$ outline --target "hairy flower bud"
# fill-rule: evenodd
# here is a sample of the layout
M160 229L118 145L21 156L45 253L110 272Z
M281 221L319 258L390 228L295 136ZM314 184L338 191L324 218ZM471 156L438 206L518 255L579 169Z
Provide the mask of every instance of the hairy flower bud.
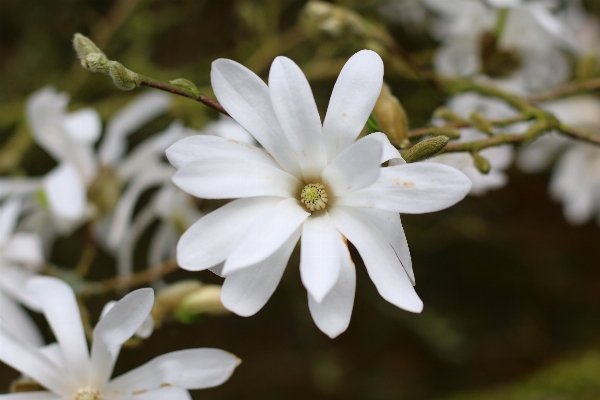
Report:
M448 108L444 107L439 107L441 108L436 109L433 114L434 118L438 118L450 123L462 122L463 120L461 117Z
M199 92L196 85L191 81L187 79L183 78L179 78L174 80L169 81L169 83L185 90L189 91L193 93L198 93L199 95Z
M386 134L392 144L405 148L408 144L407 130L408 132L408 119L404 110L400 102L392 93L388 85L384 83L379 97L372 113L382 132Z
M490 123L482 113L477 111L470 112L469 118L475 128L486 134L491 136L494 134L492 129L492 125Z
M139 75L124 67L123 65L116 61L110 61L108 65L108 72L112 79L114 84L120 89L125 90L131 90L137 86L138 76Z
M204 314L220 315L229 313L230 311L225 308L220 299L221 290L221 286L217 285L204 285L184 297L175 310L174 315L180 320L184 322L190 321Z
M79 59L83 61L89 54L98 54L102 56L106 57L102 51L97 47L93 41L80 33L76 33L73 38L73 45Z
M476 152L474 152L470 154L472 154L474 165L480 172L484 174L488 174L491 168L491 165L489 161L484 157L483 157Z
M157 293L152 313L153 316L157 325L167 317L173 314L174 311L182 300L188 295L202 287L203 283L197 280L183 280L170 285L161 290Z
M436 155L445 147L449 140L449 138L445 136L436 136L436 137L428 139L418 143L404 153L402 156L407 163L411 163L425 160L430 158Z

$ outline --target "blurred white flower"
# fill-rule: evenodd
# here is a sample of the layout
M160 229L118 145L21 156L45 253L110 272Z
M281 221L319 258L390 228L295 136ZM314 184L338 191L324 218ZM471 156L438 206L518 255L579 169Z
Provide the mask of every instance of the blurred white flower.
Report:
M3 399L35 400L48 399L100 400L136 399L145 400L155 399L184 400L191 399L188 389L200 389L220 385L228 379L239 362L238 358L222 350L206 348L176 351L157 357L145 364L118 377L111 379L112 372L122 344L136 332L150 313L154 299L152 289L139 289L120 299L100 320L93 331L93 341L90 353L86 340L79 310L73 291L68 285L59 279L47 277L36 277L29 281L28 288L37 298L57 340L55 344L39 349L23 341L19 334L0 321L0 360L38 382L46 391L2 395Z
M22 304L33 310L39 310L39 305L36 299L24 290L26 281L33 276L35 271L43 262L41 239L33 233L16 231L20 208L20 201L13 199L7 199L0 207L0 319L19 332L24 339L33 344L42 345L42 339L36 326L24 310L17 303Z
M563 203L563 212L566 219L573 224L581 224L587 222L596 215L598 224L600 224L600 147L590 144L573 140L557 134L553 133L541 137L528 146L519 150L517 165L526 172L539 172L547 168L555 161L550 184L550 194L554 199ZM580 95L574 97L546 102L543 107L554 114L557 118L567 125L585 129L596 132L600 131L600 99L594 96Z
M355 288L355 271L346 243L346 237L358 249L373 281L384 298L397 306L412 312L420 312L423 306L413 287L414 280L408 247L398 213L424 213L446 208L463 198L470 188L470 181L456 169L436 164L404 164L398 152L382 133L375 133L356 141L380 93L383 76L383 63L376 53L367 50L356 53L344 66L334 88L323 126L310 87L300 68L288 58L277 57L271 67L268 86L250 70L231 60L220 59L213 62L211 74L213 88L218 99L231 116L256 138L264 150L246 143L209 136L194 136L176 143L167 150L167 158L178 170L172 181L185 191L200 198L218 199L239 198L198 220L180 239L177 250L178 264L189 271L212 268L226 277L222 290L222 301L227 308L240 315L249 316L260 310L275 290L295 245L301 237L300 269L302 281L308 292L309 308L317 326L329 336L335 337L347 328L352 310ZM401 165L381 168L381 163L396 158Z
M567 79L570 72L569 62L560 50L567 49L572 50L575 45L572 33L552 11L553 4L547 1L491 0L484 2L477 0L422 0L425 5L441 17L432 25L432 32L443 44L436 54L435 66L438 73L453 76L478 76L493 80L497 84L505 88L521 93L534 92L557 84ZM500 38L495 37L502 10L507 13Z
M428 161L449 165L459 169L467 175L473 183L470 194L475 195L484 195L490 190L501 188L507 184L508 178L504 171L511 165L514 157L514 151L511 145L502 145L481 150L479 154L488 160L491 166L489 173L485 174L481 173L474 165L472 156L466 152L454 153L447 153L434 157ZM518 114L505 103L500 100L481 96L475 93L466 93L455 96L449 100L447 107L464 119L468 119L471 112L478 111L490 120L499 120L513 117ZM487 138L485 134L473 128L462 128L461 133L461 139L454 141L460 143L481 140ZM524 130L524 124L517 124L510 129Z

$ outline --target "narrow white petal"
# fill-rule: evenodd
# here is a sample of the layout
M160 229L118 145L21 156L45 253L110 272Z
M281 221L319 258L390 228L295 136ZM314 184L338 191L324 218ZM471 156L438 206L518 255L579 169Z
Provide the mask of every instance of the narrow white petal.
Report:
M309 309L313 319L320 330L327 334L330 338L334 338L346 330L349 324L352 312L356 286L356 275L355 268L346 244L340 239L338 245L340 247L341 259L341 265L339 277L333 288L321 302L316 302L309 293L308 299Z
M414 286L415 280L410 253L406 237L401 222L399 213L367 208L361 208L360 211L368 215L371 221L383 234L391 245L407 273Z
M203 127L202 132L207 135L211 135L221 137L228 139L232 139L254 145L258 144L255 139L249 132L233 119L222 114L221 113L218 120L208 123Z
M41 184L41 180L38 178L15 178L12 177L8 178L0 178L0 200L10 196L17 198L25 196L30 195L40 188Z
M27 281L36 275L32 272L17 265L9 264L5 264L1 266L2 269L0 275L0 289L5 293L29 308L36 311L41 311L40 302L36 296L25 289Z
M248 226L240 240L235 246L232 252L227 258L223 271L226 276L231 272L235 270L253 265L265 259L271 255L284 244L295 231L306 219L309 215L296 199L287 199L282 201L273 208L261 214Z
M288 58L280 56L273 61L269 76L269 91L273 108L282 131L293 150L300 165L305 182L318 181L321 173L327 162L327 157L323 142L321 121L311 88L305 76L297 64Z
M172 145L166 150L166 154L169 161L174 167L178 169L196 160L207 157L231 159L244 159L250 161L260 162L274 167L278 167L277 162L267 153L259 148L247 143L222 137L206 135L195 135L180 140Z
M336 205L342 205L371 208L402 213L423 213L437 211L451 206L464 198L471 188L472 183L464 173L452 167L435 163L413 163L381 168L379 178L372 186L347 194L336 199Z
M21 208L21 201L16 199L11 199L6 200L0 207L0 245L5 246L8 242L10 237L12 236L16 226Z
M219 59L212 62L211 75L211 84L217 98L230 115L251 134L273 157L285 171L299 178L303 177L299 165L290 145L282 134L280 126L272 106L268 87L257 75L239 63L225 59Z
M221 301L226 308L238 315L246 317L253 315L263 307L274 292L280 281L291 254L300 236L301 229L299 227L281 247L263 261L249 267L229 273L226 277L221 290Z
M241 159L230 159L218 157L206 157L190 163L179 169L173 177L173 182L184 191L197 197L211 199L218 199L265 196L294 197L301 190L302 184L295 176L291 175L278 167L274 167L255 160Z
M380 163L383 163L387 161L394 160L396 165L401 164L405 164L398 150L391 143L388 137L383 133L379 132L375 132L366 136L365 138L369 138L372 140L376 140L380 142L382 147L382 153Z
M362 258L369 274L378 291L384 299L405 310L418 313L422 311L423 303L416 293L406 272L384 234L371 222L368 216L362 213L357 208L340 206L331 208L330 214L335 225L346 238L356 247Z
M59 366L55 364L49 359L35 346L22 340L17 333L8 328L4 321L0 320L0 361L25 374L31 377L46 388L59 395L67 395L72 387L74 382L70 376L65 376L62 372Z
M383 81L383 62L377 53L369 50L362 50L353 55L345 64L337 80L332 93L323 126L323 138L326 148L329 162L354 142L365 125L370 114L380 94Z
M112 373L114 360L111 354L112 351L119 348L127 340L132 337L148 316L152 308L154 301L154 295L153 290L149 288L144 288L130 293L115 304L98 323L94 329L92 349L91 353L92 373L92 378L95 386L100 387L108 381Z
M16 393L0 395L0 400L59 400L62 398L58 396L46 391L34 391L36 392Z
M62 280L49 277L34 277L27 283L27 290L35 295L38 299L45 316L60 346L65 358L66 366L70 374L79 382L87 381L89 366L88 348L84 332L80 313L73 290Z
M85 185L82 179L74 165L68 162L63 162L57 167L45 176L43 180L43 185L50 209L58 217L73 221L83 218L85 211L87 195Z
M38 265L44 260L43 255L41 238L36 234L32 233L21 232L14 234L8 243L4 256L8 259L28 265L32 265L33 266Z
M340 196L353 191L364 188L374 183L379 176L382 152L382 146L380 141L372 135L369 135L354 143L338 154L328 166L323 170L322 177L323 181L328 189L332 191L331 196Z
M240 360L231 354L222 350L209 348L176 351L155 358L149 362L112 380L109 384L108 390L121 391L128 393L133 393L141 391L151 391L166 385L189 389L199 389L217 386L229 379Z
M64 127L68 136L72 141L88 144L92 144L96 142L101 134L102 124L100 116L96 110L92 108L85 108L66 115L63 121Z
M275 207L283 199L274 197L258 197L256 198L240 199L233 201L203 217L191 226L182 236L177 245L177 259L179 266L185 269L195 271L211 268L224 261L230 254L248 226L262 213Z
M307 218L303 225L301 244L300 269L301 277L303 284L312 298L319 302L329 293L337 281L339 276L340 271L341 257L339 245L341 241L341 235L333 224L329 215L326 211L321 212L314 212L311 216Z
M108 123L105 136L99 148L99 156L100 160L103 165L115 165L122 157L126 150L126 136L134 132L152 119L165 112L171 106L171 95L160 92L147 92L137 97L130 103L116 114Z
M43 345L43 340L38 328L24 309L0 291L0 319L4 321L9 326L12 331L17 332L22 339L35 346L39 346Z

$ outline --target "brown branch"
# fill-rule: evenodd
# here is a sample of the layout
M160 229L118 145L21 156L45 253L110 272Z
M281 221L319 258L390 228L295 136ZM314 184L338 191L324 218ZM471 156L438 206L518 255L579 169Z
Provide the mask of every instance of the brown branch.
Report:
M592 90L600 89L600 78L594 78L596 79L583 80L571 82L567 83L549 91L540 94L534 95L529 97L529 101L536 102L546 101L570 95L581 91Z

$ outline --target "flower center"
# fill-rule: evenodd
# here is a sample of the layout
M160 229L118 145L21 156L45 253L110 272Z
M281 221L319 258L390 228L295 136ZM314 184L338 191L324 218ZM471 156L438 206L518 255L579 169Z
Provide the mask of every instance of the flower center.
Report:
M86 388L79 389L76 394L76 396L74 400L103 400L102 394L96 389L89 387L84 387Z
M317 183L313 183L311 184L307 184L303 189L301 193L301 202L311 211L315 211L320 210L325 208L328 201L328 197L323 184Z

